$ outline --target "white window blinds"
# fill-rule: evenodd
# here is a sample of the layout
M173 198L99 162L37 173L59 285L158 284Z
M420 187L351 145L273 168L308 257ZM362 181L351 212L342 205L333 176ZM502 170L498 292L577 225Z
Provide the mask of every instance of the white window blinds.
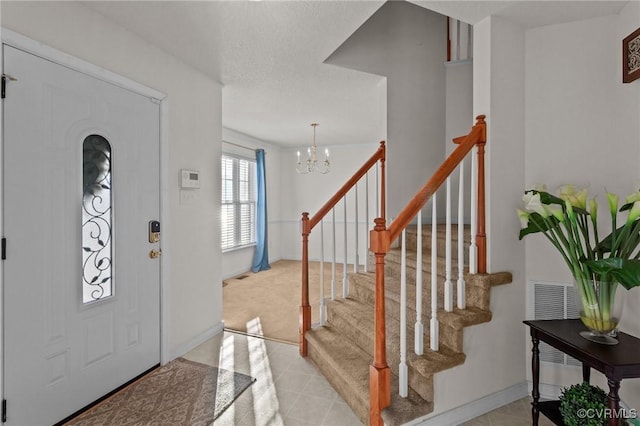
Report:
M256 243L255 226L256 194L256 162L253 160L222 154L221 175L221 247L223 251Z

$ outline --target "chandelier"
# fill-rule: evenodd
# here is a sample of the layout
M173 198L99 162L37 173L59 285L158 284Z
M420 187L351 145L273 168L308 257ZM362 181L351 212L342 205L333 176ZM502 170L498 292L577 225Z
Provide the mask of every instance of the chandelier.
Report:
M321 164L318 164L316 138L316 127L320 125L317 123L312 123L313 131L313 145L307 149L307 158L305 162L301 164L301 156L300 151L297 151L297 158L296 171L300 174L306 174L314 172L318 172L322 174L327 174L330 170L329 151L326 147L324 151L325 159Z

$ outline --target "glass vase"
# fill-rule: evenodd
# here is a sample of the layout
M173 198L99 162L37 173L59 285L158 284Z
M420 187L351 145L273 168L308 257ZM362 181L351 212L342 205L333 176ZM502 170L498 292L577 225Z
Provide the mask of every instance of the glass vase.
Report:
M623 311L624 303L624 289L616 281L598 281L587 279L575 279L577 305L580 309L580 318L582 322L589 330L580 333L581 336L591 341L602 344L610 345L614 345L618 343L616 338L617 332L617 327Z

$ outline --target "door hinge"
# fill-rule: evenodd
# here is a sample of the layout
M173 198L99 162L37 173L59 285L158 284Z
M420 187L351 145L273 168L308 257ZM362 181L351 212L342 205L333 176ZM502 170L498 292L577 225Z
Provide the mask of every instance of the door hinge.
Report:
M7 420L7 401L8 400L4 399L2 401L2 421L4 424Z
M6 258L6 238L2 238L1 241L1 260L5 260Z

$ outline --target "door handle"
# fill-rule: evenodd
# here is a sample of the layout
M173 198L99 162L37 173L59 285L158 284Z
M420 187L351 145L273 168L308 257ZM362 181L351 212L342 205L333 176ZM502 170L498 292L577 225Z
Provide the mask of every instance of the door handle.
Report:
M149 252L149 256L151 259L155 259L160 257L162 253L162 251L161 250L157 250L153 249Z

